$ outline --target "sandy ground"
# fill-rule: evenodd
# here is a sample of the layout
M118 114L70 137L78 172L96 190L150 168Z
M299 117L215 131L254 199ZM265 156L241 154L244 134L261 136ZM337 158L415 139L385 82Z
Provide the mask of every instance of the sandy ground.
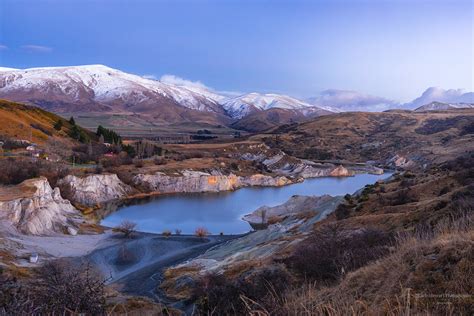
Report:
M16 263L21 266L36 266L45 260L68 257L83 257L97 249L109 246L119 242L112 230L107 230L104 234L88 235L77 235L75 236L59 234L54 236L38 236L24 235L20 234L10 226L0 222L0 230L2 233L0 237L0 247L9 252L17 258ZM31 265L27 260L32 253L39 253L39 263Z
M14 238L9 238L10 240L15 241L23 245L26 250L35 251L50 257L73 257L84 256L98 248L116 242L111 237L112 233L109 231L103 234L93 235L84 235L70 236L66 235L60 236L50 236L46 237L34 236L25 236L25 235Z

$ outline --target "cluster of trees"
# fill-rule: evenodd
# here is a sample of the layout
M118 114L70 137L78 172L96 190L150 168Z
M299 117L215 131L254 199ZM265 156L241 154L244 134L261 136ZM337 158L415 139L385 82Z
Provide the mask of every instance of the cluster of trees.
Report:
M114 131L110 129L104 128L103 126L99 125L97 129L96 135L101 139L100 143L104 143L104 142L112 144L122 144L122 140L120 135Z
M90 136L87 133L87 132L78 126L77 126L73 117L69 118L69 123L71 126L69 133L70 137L77 140L82 143L89 143L91 140ZM62 123L58 123L63 121L58 121L55 125L54 127L57 128L57 127L61 128L62 127Z
M202 129L197 131L197 135L193 135L190 137L194 140L205 140L214 139L218 137L211 134L213 133L211 131L206 129Z
M135 155L139 158L149 158L155 156L155 155L159 156L163 156L165 155L165 151L162 147L158 146L153 143L149 141L143 140L141 140L134 143L131 146L133 150Z

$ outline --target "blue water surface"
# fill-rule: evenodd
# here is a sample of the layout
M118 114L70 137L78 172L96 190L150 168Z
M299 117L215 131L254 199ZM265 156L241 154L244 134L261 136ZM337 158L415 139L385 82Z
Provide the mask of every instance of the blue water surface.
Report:
M181 230L183 234L192 234L197 227L206 227L211 234L238 234L247 232L251 229L248 223L241 220L242 216L251 212L264 205L271 206L282 204L294 195L340 195L351 194L368 184L374 184L377 180L389 177L391 173L386 173L382 175L360 174L353 177L329 177L308 179L303 182L281 187L261 187L243 188L232 192L209 193L179 194L159 196L144 203L123 207L103 219L100 224L111 227L116 226L125 219L135 222L139 231L158 233L168 230L173 232L177 229Z

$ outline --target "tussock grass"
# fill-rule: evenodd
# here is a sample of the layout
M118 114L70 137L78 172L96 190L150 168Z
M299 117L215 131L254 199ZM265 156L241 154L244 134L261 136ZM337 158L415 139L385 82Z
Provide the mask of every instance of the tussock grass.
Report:
M283 296L282 303L280 307L281 315L416 315L420 314L433 315L472 315L474 303L474 279L474 247L473 212L465 212L462 216L455 218L448 218L431 230L421 229L411 233L399 234L396 238L396 246L392 253L383 258L347 274L339 284L329 287L317 282L304 282L301 287L289 288ZM254 315L275 315L262 308L259 302L250 303L249 298L243 298L248 313Z

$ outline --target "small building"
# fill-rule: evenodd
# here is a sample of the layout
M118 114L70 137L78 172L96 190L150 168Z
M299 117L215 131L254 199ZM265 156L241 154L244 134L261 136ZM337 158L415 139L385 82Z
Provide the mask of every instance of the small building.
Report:
M39 257L38 253L32 253L29 258L29 262L32 263L37 263L39 259Z

